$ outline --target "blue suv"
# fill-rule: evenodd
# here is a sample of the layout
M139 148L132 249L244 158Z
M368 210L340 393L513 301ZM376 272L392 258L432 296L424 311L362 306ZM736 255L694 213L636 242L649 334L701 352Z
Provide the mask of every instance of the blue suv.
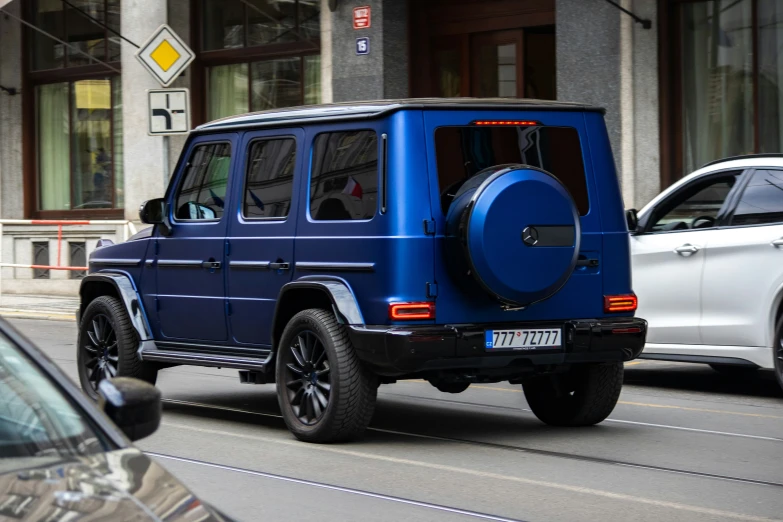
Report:
M141 221L154 225L121 244L100 246L90 258L90 274L82 281L78 351L81 386L94 397L100 380L117 375L136 377L154 383L159 369L178 364L238 369L242 383L275 383L285 423L297 438L318 443L360 437L372 418L378 385L404 379L424 379L443 392L460 393L474 383L507 381L522 386L531 409L543 422L566 427L600 423L614 408L622 387L623 363L638 356L645 341L646 321L633 318L637 303L631 285L628 230L602 110L581 105L529 100L432 99L378 101L283 109L222 119L199 127L190 136L164 198L147 201L140 210Z

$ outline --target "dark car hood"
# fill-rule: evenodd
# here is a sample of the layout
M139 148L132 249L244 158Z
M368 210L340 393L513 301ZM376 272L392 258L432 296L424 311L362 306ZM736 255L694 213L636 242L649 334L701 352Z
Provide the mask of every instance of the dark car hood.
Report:
M65 461L59 458L39 457L28 459L0 459L0 518L9 518L26 522L41 521L104 521L147 522L154 521L221 522L230 520L201 502L186 487L159 465L134 447Z

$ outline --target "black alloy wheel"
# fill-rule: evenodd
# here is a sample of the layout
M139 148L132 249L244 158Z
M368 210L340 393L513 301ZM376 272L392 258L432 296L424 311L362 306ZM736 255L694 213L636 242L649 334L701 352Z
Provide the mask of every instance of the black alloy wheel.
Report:
M288 347L289 356L286 365L286 379L285 384L289 400L295 416L305 425L312 425L318 422L323 416L329 404L331 394L330 369L327 353L322 342L314 332L307 330L303 330L293 339L293 343Z
M119 357L117 336L110 319L104 314L96 314L87 326L86 331L86 338L82 345L84 366L87 371L87 379L92 390L97 393L99 382L104 379L115 377L118 373Z
M776 326L773 349L773 353L775 373L779 385L783 388L783 316L781 316Z

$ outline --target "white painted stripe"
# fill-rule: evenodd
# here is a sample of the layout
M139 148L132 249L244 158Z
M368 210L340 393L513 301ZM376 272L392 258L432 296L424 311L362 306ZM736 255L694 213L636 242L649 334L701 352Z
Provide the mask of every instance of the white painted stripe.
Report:
M312 481L235 467L186 458L150 452L144 452L148 455L155 457L241 473L277 480L341 492L420 507L487 520L499 522L523 522L517 519L512 519L440 505L360 490Z
M506 475L440 464L368 453L325 445L305 444L297 441L250 435L167 422L162 422L165 427L224 437L230 437L281 445L294 446L301 451L318 451L408 466L466 475L481 478L545 488L574 493L674 510L739 520L764 522L774 519L673 502L642 497L573 485Z

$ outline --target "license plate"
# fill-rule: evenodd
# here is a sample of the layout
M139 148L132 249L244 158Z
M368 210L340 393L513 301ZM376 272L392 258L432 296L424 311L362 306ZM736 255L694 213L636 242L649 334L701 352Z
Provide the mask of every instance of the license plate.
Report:
M527 351L557 348L562 347L562 329L558 328L541 328L537 329L509 330L485 330L485 348L488 350L520 350Z

